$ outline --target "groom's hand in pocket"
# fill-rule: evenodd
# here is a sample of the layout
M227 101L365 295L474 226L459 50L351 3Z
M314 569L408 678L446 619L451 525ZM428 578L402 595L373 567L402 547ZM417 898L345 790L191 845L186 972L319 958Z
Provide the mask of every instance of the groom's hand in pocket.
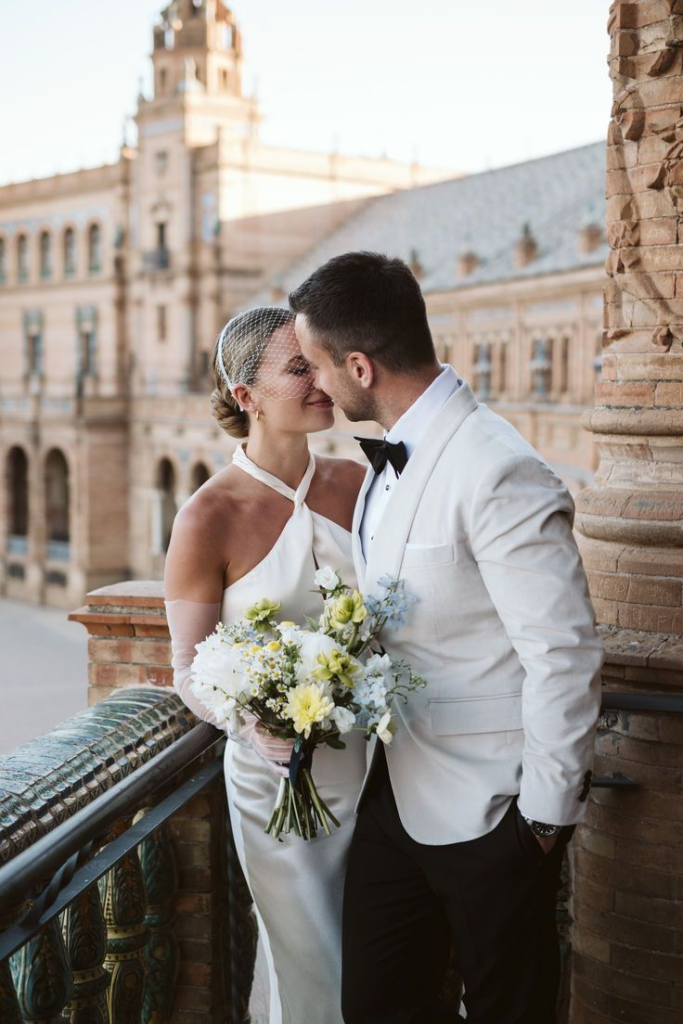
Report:
M548 837L534 836L547 856L551 852L557 841L558 835Z

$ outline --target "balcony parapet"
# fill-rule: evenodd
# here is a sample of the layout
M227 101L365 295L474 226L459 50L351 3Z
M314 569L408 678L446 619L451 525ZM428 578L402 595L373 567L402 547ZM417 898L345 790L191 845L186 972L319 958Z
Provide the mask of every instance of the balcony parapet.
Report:
M223 741L220 732L194 718L171 689L170 646L161 582L121 584L91 592L71 618L86 625L90 657L90 708L43 736L0 758L0 1016L3 1024L17 1024L26 1019L91 1019L116 1021L123 1003L131 1010L126 1019L171 1024L214 1024L218 1019L241 1024L246 1019L256 943L256 928L229 828L221 754Z
M193 728L197 721L175 694L156 689L137 688L118 692L105 701L71 718L47 734L30 741L0 758L0 864L8 862L140 767Z

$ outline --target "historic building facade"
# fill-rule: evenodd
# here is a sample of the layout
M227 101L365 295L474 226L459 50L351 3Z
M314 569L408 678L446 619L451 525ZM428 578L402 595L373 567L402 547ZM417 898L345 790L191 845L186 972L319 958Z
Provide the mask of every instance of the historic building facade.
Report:
M87 590L122 579L160 577L174 513L184 500L229 459L233 445L209 417L209 358L217 332L228 317L247 304L277 304L313 267L335 253L363 247L398 254L410 262L424 289L440 355L473 382L479 396L513 421L577 491L592 479L592 441L578 421L592 399L600 337L604 261L604 147L599 144L500 170L458 178L383 161L287 151L265 146L258 139L259 110L241 88L242 40L232 12L218 0L187 0L167 6L154 33L154 95L139 98L137 147L124 146L115 165L0 188L0 452L4 472L0 497L0 593L73 608ZM340 454L357 453L342 417L336 430L313 440L314 448Z
M0 456L4 468L0 502L0 592L72 608L88 589L131 575L158 574L175 507L221 462L222 449L206 415L208 363L215 335L226 319L264 285L277 298L280 272L375 197L444 175L387 161L290 151L265 146L258 140L259 109L241 88L242 39L232 12L219 0L179 0L167 6L153 35L154 93L138 100L136 148L123 146L117 164L0 188ZM187 422L201 422L195 438L181 439Z

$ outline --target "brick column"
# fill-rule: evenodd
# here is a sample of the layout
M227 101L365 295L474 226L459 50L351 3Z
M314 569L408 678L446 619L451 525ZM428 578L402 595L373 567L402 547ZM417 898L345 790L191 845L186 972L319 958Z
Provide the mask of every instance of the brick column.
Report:
M610 65L614 97L607 152L607 229L611 250L607 266L602 382L596 387L596 406L585 418L593 433L600 458L594 486L578 494L576 524L594 602L607 642L606 689L683 692L683 407L683 87L683 0L615 0L609 13ZM672 1024L683 1015L683 889L680 853L683 837L683 715L622 714L605 716L598 740L597 772L628 774L639 786L634 790L593 790L586 825L578 830L575 844L572 1024L627 1022L642 1024Z
M636 3L617 0L610 11L611 51L610 68L614 84L614 102L607 149L608 236L611 248L606 289L602 382L596 387L595 408L585 419L594 434L600 457L595 486L580 494L577 525L583 537L582 548L599 619L604 623L664 634L683 632L683 538L680 524L683 512L683 245L683 139L683 0L642 0Z

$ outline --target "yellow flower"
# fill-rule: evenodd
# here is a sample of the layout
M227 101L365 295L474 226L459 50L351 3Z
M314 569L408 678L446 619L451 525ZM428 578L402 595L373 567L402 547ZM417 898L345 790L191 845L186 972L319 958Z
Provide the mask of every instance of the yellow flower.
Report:
M281 602L274 602L266 598L264 598L250 607L245 613L245 618L250 621L255 628L260 631L265 631L269 628L271 618L281 610L282 606Z
M327 656L323 653L318 655L317 660L319 666L312 673L315 678L321 681L328 681L336 676L344 686L351 687L355 686L353 676L358 673L360 666L353 657L335 648Z
M272 652L278 652L281 648L281 644L277 641L271 641L266 645L268 650Z
M324 693L324 685L317 683L300 684L290 691L283 712L287 717L292 719L295 731L304 734L305 738L309 738L312 726L325 720L334 709L334 702Z
M332 605L329 610L329 620L332 627L336 629L342 628L350 622L357 624L361 623L367 615L367 611L363 603L362 595L355 589L350 595L344 595L338 598Z
M295 627L296 625L297 624L293 621L289 620L283 620L280 622L280 626L287 627Z

